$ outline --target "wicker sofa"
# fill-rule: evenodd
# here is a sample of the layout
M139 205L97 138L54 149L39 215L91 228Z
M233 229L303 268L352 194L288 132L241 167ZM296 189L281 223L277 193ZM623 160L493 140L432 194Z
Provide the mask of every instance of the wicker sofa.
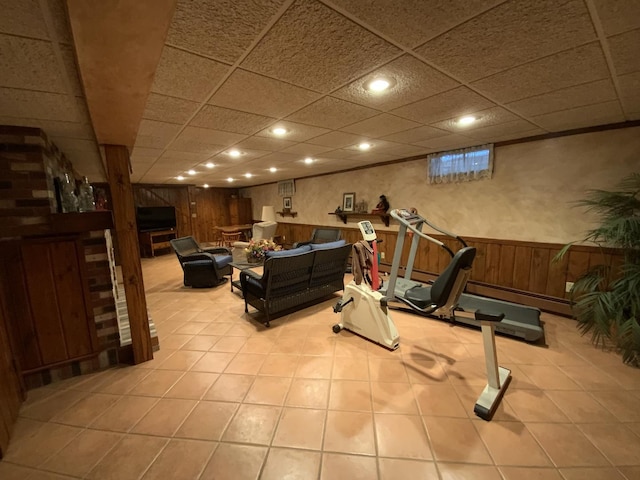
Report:
M265 326L269 327L271 315L315 303L331 294L344 288L344 275L351 250L351 245L341 241L316 245L306 245L293 250L274 252L265 260L262 276L251 270L241 271L240 278L245 304L245 312L248 312L248 304L265 314Z

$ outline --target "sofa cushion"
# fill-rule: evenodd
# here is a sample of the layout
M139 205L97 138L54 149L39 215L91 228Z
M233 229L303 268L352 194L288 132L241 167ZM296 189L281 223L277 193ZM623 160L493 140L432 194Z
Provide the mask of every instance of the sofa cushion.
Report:
M267 258L287 257L311 251L311 246L307 245L302 246L291 250L269 251L266 254Z
M334 248L339 247L345 245L345 240L343 239L332 242L317 244L311 244L310 246L312 250L322 250Z

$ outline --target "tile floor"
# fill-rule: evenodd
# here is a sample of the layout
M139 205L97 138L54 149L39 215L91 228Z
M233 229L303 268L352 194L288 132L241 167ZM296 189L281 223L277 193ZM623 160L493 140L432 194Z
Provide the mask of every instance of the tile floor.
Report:
M572 320L544 314L547 348L498 337L500 363L513 371L513 381L493 422L487 423L473 416L473 406L485 382L481 332L396 311L392 314L402 337L400 349L392 353L346 332L334 335L330 328L339 317L331 312L335 299L273 321L269 330L245 315L242 299L226 285L213 289L194 290L181 288L181 272L173 255L142 261L148 305L159 331L161 349L151 362L76 378L31 391L22 409L7 456L0 464L1 480L82 478L95 479L340 479L623 480L640 479L640 371L624 366L616 355L597 350L576 333Z

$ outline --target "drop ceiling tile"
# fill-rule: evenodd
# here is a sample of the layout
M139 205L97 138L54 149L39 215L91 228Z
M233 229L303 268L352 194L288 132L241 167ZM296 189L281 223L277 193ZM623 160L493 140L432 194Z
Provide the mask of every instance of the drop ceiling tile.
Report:
M242 152L240 157L232 157L228 154L229 149L222 151L209 159L211 161L217 166L224 165L237 165L256 159L261 158L272 153L268 151L247 149L238 149Z
M378 144L377 141L374 147L375 152L378 152L391 155L395 158L402 158L419 154L420 152L424 151L424 147L417 146L398 143L392 142L386 142L383 144Z
M60 66L57 60L51 43L47 41L30 39L0 34L0 70L2 74L0 78L0 86L57 93L66 93L67 89L60 75Z
M519 117L507 110L501 107L494 107L489 109L478 111L473 113L477 120L473 124L466 126L460 126L458 123L458 117L431 124L430 126L451 132L456 133L466 134L474 129L494 125L510 122L518 119Z
M351 133L373 137L373 138L388 135L420 126L420 124L391 114L384 113L374 117L345 127L341 130Z
M295 142L278 138L260 137L252 136L236 144L235 147L271 151L280 151L297 143Z
M597 12L605 33L608 36L617 34L640 27L640 3L634 0L622 1L600 0L592 0L596 7Z
M277 80L240 69L236 69L209 101L210 104L263 115L283 117L297 110L321 96L318 93Z
M183 124L195 113L199 106L199 103L174 97L152 93L150 93L147 99L145 110L143 114L143 118L151 120L155 120L179 124Z
M640 55L638 54L640 45L640 29L636 29L610 38L608 40L611 54L617 75L622 75L635 72L640 71Z
M268 117L210 105L205 105L190 122L190 125L200 127L237 133L252 134L266 127L275 121L273 117Z
M403 157L399 157L392 155L388 154L379 152L361 152L359 153L355 153L348 157L345 163L345 167L351 167L360 166L366 164L372 164L396 160Z
M507 104L509 108L524 116L535 116L585 105L604 102L616 99L616 93L611 79L606 79L573 86L528 98Z
M629 119L637 119L640 112L640 72L635 73L618 77L621 94L623 107L625 111L629 116Z
M145 147L134 147L131 153L131 158L135 157L139 159L156 159L163 153L162 149L149 148ZM143 160L148 161L150 160Z
M267 164L271 165L272 162L276 166L283 164L294 163L300 161L300 155L295 154L291 154L280 152L276 152L265 156L261 157L260 161L264 161L266 165Z
M322 155L323 158L338 159L344 159L349 158L349 157L354 155L354 150L350 149L336 149L336 150L325 152Z
M570 0L562 2L555 0L540 0L533 2L523 2L513 1L504 3L466 22L414 50L431 62L457 78L469 82L483 78L545 56L595 40L596 36L588 10L582 0Z
M73 40L67 14L67 9L65 0L49 0L45 3L47 7L53 23L53 29L56 41L71 45L73 44Z
M300 155L305 156L311 156L318 155L324 152L334 149L334 147L321 146L308 143L299 143L292 146L282 150L283 153L288 153Z
M0 0L0 11L2 11L0 18L0 32L10 34L42 39L48 39L49 37L43 15L38 0L24 0L20 1L10 0Z
M140 123L138 131L138 135L143 135L167 138L167 140L171 140L179 131L181 127L178 125L170 123L157 121L153 120L143 119Z
M460 87L394 110L391 113L425 124L430 124L438 121L471 113L480 110L489 108L495 106L492 102L474 92L466 87Z
M494 142L508 138L511 139L545 133L545 131L536 127L534 124L522 119L517 119L512 121L495 125L482 126L468 131L465 135L472 138L492 142Z
M81 83L76 62L74 49L72 45L59 44L60 51L64 68L69 84L70 89L65 89L66 92L76 96L84 96L84 92Z
M180 134L177 139L178 140L199 142L199 143L215 145L231 145L247 137L240 134L218 130L209 129L191 126L187 126ZM176 148L173 145L171 149L180 150Z
M448 135L430 139L423 142L419 142L416 144L432 149L441 151L466 147L476 145L479 141L459 134L451 134Z
M165 46L162 53L155 75L152 87L152 92L200 102L205 101L213 89L228 71L229 67L221 63L173 48L169 46Z
M50 137L78 138L81 139L94 140L94 134L91 125L82 123L68 122L49 120L41 120L25 118L5 117L0 115L0 125L7 125L26 126L40 128Z
M398 58L336 91L331 95L374 108L386 111L411 103L460 86L458 82L432 68L416 58L409 55L404 55ZM374 93L367 90L366 85L372 80L380 77L389 78L395 81L395 85L387 91L382 93Z
M599 104L580 107L574 109L561 111L534 117L531 120L543 128L552 131L559 131L577 128L621 122L625 120L618 100Z
M0 87L0 112L7 116L21 118L32 118L38 120L50 120L80 123L87 123L89 120L85 105L82 99L68 95Z
M338 131L334 131L313 138L307 141L307 143L315 144L335 148L339 148L358 143L363 140L363 136Z
M270 127L256 133L257 136L261 136L273 138L274 134L270 130L277 126L286 128L288 132L285 136L287 140L299 142L303 142L309 139L323 134L328 132L327 129L286 121L279 121Z
M52 136L51 139L57 146L61 152L65 153L72 150L98 151L98 146L96 142L91 140L83 139L66 138L62 137L56 137Z
M377 115L379 111L339 99L327 96L302 109L287 117L288 120L331 129L336 129Z
M188 161L194 163L203 162L211 156L205 153L189 152L170 150L166 150L161 153L160 158L161 161Z
M210 156L214 155L223 150L226 146L200 142L185 138L178 138L173 141L169 147L173 151L177 151L195 153Z
M177 2L175 12L167 36L167 43L207 56L231 63L235 62L256 38L284 2L284 0L181 0Z
M499 102L507 103L571 86L609 78L609 70L598 42L565 51L492 76L473 83L472 86Z
M296 2L291 6L245 59L242 63L243 68L314 90L326 93L360 76L367 71L389 60L400 52L398 49L319 2Z
M428 126L423 126L412 129L381 137L380 138L381 140L410 144L449 134L448 132Z

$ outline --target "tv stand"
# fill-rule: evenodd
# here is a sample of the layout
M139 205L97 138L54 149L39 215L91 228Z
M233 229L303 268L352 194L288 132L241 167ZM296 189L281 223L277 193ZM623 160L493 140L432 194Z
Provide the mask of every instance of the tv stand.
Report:
M167 230L163 230L139 232L139 241L141 256L149 258L150 257L155 257L156 250L171 249L170 240L177 238L176 231L172 228Z

